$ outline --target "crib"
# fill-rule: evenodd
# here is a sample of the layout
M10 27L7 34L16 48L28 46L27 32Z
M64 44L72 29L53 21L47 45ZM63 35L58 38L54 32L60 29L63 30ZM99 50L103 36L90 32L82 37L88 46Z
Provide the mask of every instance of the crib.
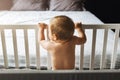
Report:
M51 68L51 64L49 58L50 60L49 54L48 56L48 60L46 68L42 70L40 61L41 55L40 51L41 47L39 43L38 42L38 29L37 25L23 25L15 24L13 25L0 25L0 36L1 41L0 43L2 47L2 51L4 64L3 64L1 69L0 70L0 80L8 80L6 79L15 80L39 80L37 79L46 80L80 80L78 79L85 80L102 80L100 79L106 80L104 79L111 80L120 80L120 75L119 77L120 71L118 67L117 69L115 68L117 57L117 53L120 53L120 45L119 38L120 24L83 24L83 27L85 31L87 30L91 30L92 32L92 42L90 59L89 64L89 68L86 70L85 70L83 65L84 61L84 55L85 49L84 51L85 45L83 45L79 46L80 51L79 56L79 67L76 68L76 70L58 70L52 71ZM16 35L17 30L23 30L24 37L25 53L25 57L26 63L25 68L20 69L19 62L18 58L19 58L18 54L18 50L17 33ZM6 46L7 47L6 43L5 32L7 29L11 30L12 34L12 40L14 55L14 62L15 66L14 68L10 68L8 64L9 64L7 52ZM35 43L36 59L36 67L33 69L31 69L30 62L29 47L28 30L34 30L35 39ZM96 43L97 31L99 30L103 30L103 40L101 37L101 41L103 41L102 53L100 59L100 65L99 69L96 70L94 67L95 57L96 51ZM113 49L111 53L111 57L110 68L108 69L105 64L106 60L107 43L108 31L115 28ZM118 65L120 65L119 63Z

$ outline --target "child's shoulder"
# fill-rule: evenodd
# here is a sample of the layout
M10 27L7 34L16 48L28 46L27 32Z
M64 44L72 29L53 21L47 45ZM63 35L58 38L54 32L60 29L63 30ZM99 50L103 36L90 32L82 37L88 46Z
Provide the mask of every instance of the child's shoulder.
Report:
M40 41L41 46L46 49L54 48L55 44L54 42L47 40L44 40Z

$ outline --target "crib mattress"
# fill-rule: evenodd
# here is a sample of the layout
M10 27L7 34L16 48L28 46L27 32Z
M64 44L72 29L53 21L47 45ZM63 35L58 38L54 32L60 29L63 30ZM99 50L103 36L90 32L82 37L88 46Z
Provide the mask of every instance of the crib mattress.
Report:
M26 24L36 25L40 22L44 22L48 24L49 24L49 20L53 17L57 15L64 15L68 16L73 19L74 22L82 22L84 24L103 24L103 22L95 16L95 15L88 11L71 11L67 12L63 11L65 12L55 11L0 11L0 24L6 24L4 25L11 24L21 24L19 25ZM87 56L86 60L87 60L86 66L89 66L89 55L91 55L90 52L90 47L91 47L90 45L92 41L90 38L90 35L92 35L91 31L86 31L87 38L87 42L88 43L84 44L88 46L85 46L85 55ZM97 34L97 38L98 37L96 41L98 41L95 43L100 44L96 47L96 51L98 55L102 53L101 52L100 47L102 47L101 37L103 37L103 32L102 30L98 30ZM114 34L110 29L109 31L108 39L108 43L109 45L107 46L111 46L108 49L108 54L112 54L110 53L113 47L112 46L114 35ZM9 55L9 58L8 58L10 62L14 61L13 54L14 56L13 52L14 54L12 47L10 46L8 46L8 50L7 54ZM45 62L46 64L46 59L45 59L47 55L47 53L43 48L41 51L41 56L44 58L41 58L41 63L42 65L46 65ZM33 51L30 51L31 59L31 64L34 65L35 63L35 57L36 55L34 53L34 49L33 48L29 48ZM18 51L20 56L19 56L21 60L21 61L19 62L24 63L20 65L25 65L24 62L25 60L23 56L25 56L24 52L20 52L23 50L20 50ZM10 40L5 42L7 42L7 45L11 45L10 42L12 42L10 38L11 34L10 36L10 31L7 31L6 34L6 39ZM3 57L2 51L1 44L0 47L0 63L4 64L3 63L3 60L2 55ZM29 43L31 43L31 46L34 39L31 37L35 36L31 34L33 33L31 30L29 39L31 39ZM18 40L21 40L22 39L21 34L18 30ZM79 47L76 47L76 52L77 54L76 55L76 59L79 54ZM15 65L13 64L8 64L11 65ZM96 65L98 66L97 62ZM18 43L21 44L23 43ZM119 41L120 42L120 38ZM120 43L118 44L120 45ZM79 66L78 64L77 66Z

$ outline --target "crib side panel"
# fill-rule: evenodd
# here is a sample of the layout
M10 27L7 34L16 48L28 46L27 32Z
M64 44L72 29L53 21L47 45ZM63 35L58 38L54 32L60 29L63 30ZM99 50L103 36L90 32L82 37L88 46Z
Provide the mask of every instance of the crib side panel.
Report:
M29 47L28 31L29 29L33 29L35 32L35 44L36 50L35 54L37 59L36 60L36 68L39 69L40 69L41 65L40 61L41 57L39 47L40 47L38 41L38 27L35 25L0 25L0 32L2 47L3 51L4 65L4 66L6 69L10 67L9 66L7 51L6 47L7 47L6 43L5 34L5 30L9 29L12 30L13 47L14 55L14 60L15 68L18 68L19 70L19 63L18 58L19 60L18 51L19 53L18 48L17 39L16 30L19 29L23 30L24 39L25 51L26 68L30 68L30 54L29 56L30 52L29 49L30 45ZM106 56L107 44L108 46L107 41L108 37L109 33L108 35L109 30L114 29L116 30L114 37L114 42L113 49L111 57L111 67L109 68L114 69L115 67L117 56L117 51L119 38L120 24L99 24L97 25L83 25L83 27L85 31L88 30L92 30L92 39L91 52L90 56L89 69L92 70L94 69L95 58L96 52L96 45L99 45L96 42L96 38L101 36L97 36L97 31L102 29L103 31L104 29L104 34L103 43L101 59L100 64L100 69L104 69L105 68ZM84 61L84 54L85 50L84 48L88 45L83 45L78 49L82 49L81 50L79 54L80 58L79 59L79 70L83 70L85 68L83 67ZM48 69L50 68L51 70L51 66L49 65L48 65ZM50 61L49 58L48 61ZM50 64L49 62L48 64Z

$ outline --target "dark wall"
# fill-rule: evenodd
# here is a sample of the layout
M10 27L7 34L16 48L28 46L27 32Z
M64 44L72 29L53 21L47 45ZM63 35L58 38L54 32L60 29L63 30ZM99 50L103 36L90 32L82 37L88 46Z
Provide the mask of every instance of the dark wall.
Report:
M120 23L120 4L119 0L86 0L85 4L85 8L90 11L94 14L105 23Z

